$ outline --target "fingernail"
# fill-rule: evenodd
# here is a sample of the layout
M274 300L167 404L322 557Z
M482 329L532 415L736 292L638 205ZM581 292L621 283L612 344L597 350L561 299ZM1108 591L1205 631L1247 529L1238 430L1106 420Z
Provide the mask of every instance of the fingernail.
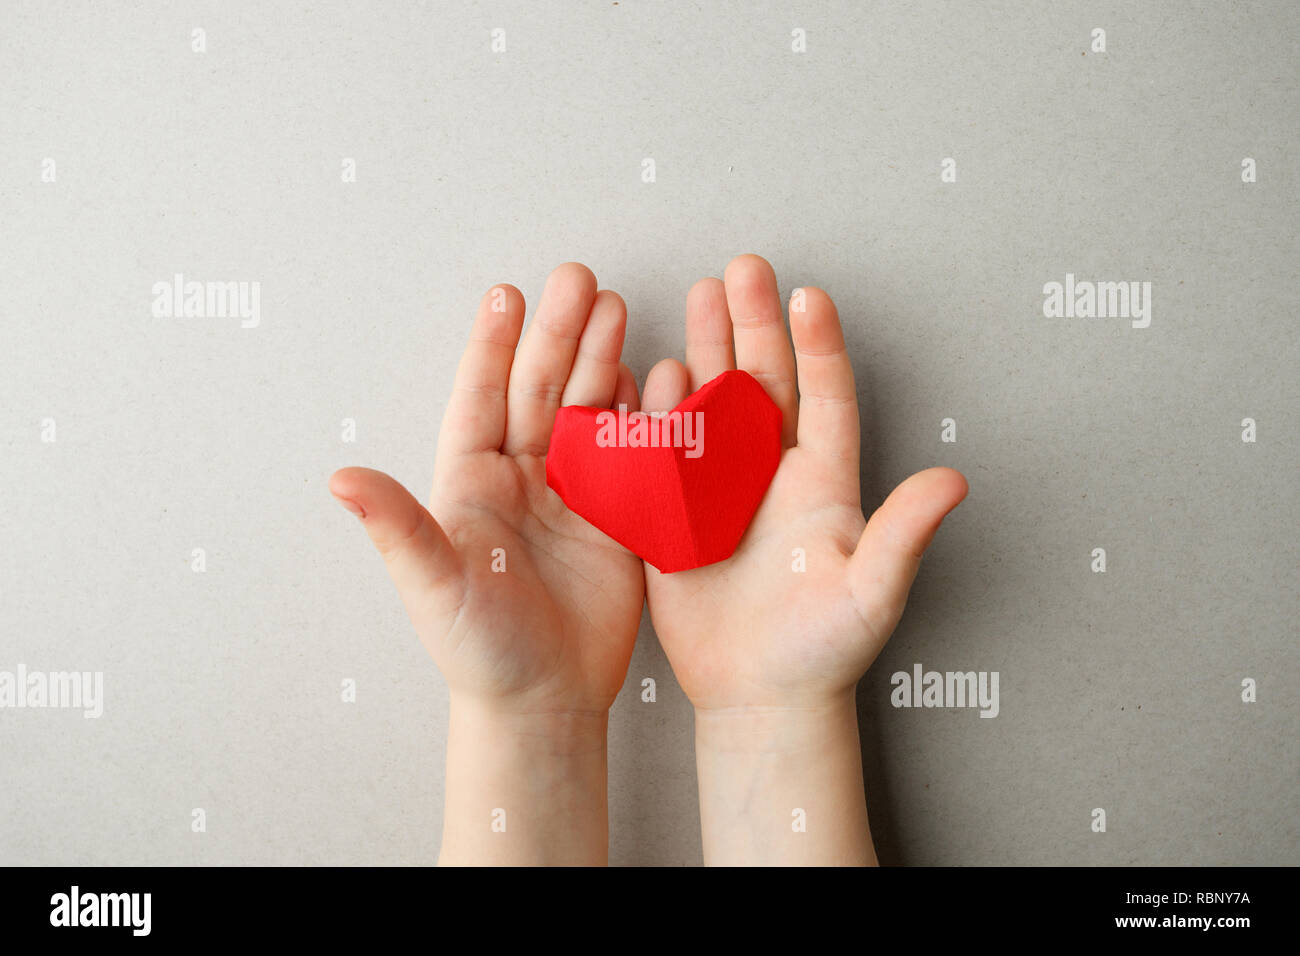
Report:
M342 506L355 515L360 518L366 517L366 513L360 504L352 500L340 497L335 498Z

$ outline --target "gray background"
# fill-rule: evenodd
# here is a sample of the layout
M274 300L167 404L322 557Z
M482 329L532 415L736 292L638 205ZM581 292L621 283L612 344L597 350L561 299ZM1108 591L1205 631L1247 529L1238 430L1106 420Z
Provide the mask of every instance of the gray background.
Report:
M0 710L0 863L428 863L438 853L447 695L362 532L325 490L329 472L348 463L384 468L424 495L449 382L480 294L497 281L514 281L533 303L551 267L578 258L630 303L627 360L641 380L657 358L680 354L686 289L746 250L769 257L783 286L822 285L845 317L864 412L864 505L919 468L948 463L968 475L972 491L930 550L902 625L859 690L872 827L884 863L1297 863L1295 435L1299 5L1290 3L815 4L509 3L488 4L4 3L0 4L0 536L0 668L103 670L107 709L97 722L70 711ZM610 723L612 861L690 865L700 861L690 710L647 623ZM262 283L262 324L153 318L151 286L175 274ZM891 709L889 675L913 665L1001 672L1001 712ZM1042 285L1078 277L1153 282L1153 323L1042 317ZM1107 29L1107 54L1089 53L1091 28ZM659 681L658 703L638 700L644 676ZM341 158L357 158L358 182L340 182ZM1108 833L1090 832L1091 808L1107 809ZM208 833L190 832L191 808L207 810ZM1242 678L1259 681L1259 702L1240 701ZM1259 421L1258 443L1240 441L1243 417ZM1240 161L1257 159L1259 182L1242 184ZM957 444L939 442L944 417L958 421ZM341 679L358 681L357 703L340 703ZM1107 549L1108 573L1090 571L1092 548ZM957 160L958 182L940 183L942 158ZM490 52L491 28L506 29L507 53ZM193 547L207 549L207 573L190 571ZM807 30L808 52L790 52L793 28ZM357 443L340 441L342 419L357 419ZM192 28L207 30L207 53L191 52ZM43 158L57 160L57 182L40 182ZM38 438L45 417L57 420L57 443ZM644 157L656 160L657 182L640 181Z

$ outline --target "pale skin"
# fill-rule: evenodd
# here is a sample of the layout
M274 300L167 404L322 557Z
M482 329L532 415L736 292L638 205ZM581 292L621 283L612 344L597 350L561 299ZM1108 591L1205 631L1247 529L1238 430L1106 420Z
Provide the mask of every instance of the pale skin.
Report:
M448 682L451 703L441 864L601 864L607 861L606 736L608 710L625 679L643 601L648 597L652 620L679 681L694 706L705 863L780 863L869 864L875 861L867 822L853 690L897 623L925 546L967 489L960 474L940 467L913 475L866 522L858 490L859 430L853 375L834 306L820 290L805 289L790 317L792 350L772 268L758 256L741 256L727 267L725 281L702 279L688 295L686 364L667 359L652 370L645 387L645 410L663 412L720 372L738 367L753 373L783 413L785 451L766 498L732 558L704 568L663 576L574 514L545 483L545 455L556 411L563 404L640 408L635 379L620 359L626 322L624 302L578 263L562 265L550 276L525 335L523 296L512 286L494 286L480 305L440 434L429 509L382 472L347 467L331 477L330 490L363 524L390 571L418 634ZM807 570L792 571L793 549L803 548Z

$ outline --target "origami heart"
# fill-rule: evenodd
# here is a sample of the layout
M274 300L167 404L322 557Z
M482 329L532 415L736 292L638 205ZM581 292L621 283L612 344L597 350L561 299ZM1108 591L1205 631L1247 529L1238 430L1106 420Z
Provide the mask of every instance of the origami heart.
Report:
M651 416L579 406L562 407L557 415L546 460L547 481L570 509L664 573L691 569L726 559L734 551L765 493L781 458L781 412L749 373L732 369L716 377L664 416Z

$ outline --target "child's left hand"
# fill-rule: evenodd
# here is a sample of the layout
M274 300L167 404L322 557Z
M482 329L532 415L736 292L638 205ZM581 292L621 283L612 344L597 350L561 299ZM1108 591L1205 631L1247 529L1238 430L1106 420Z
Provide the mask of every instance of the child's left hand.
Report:
M495 286L483 299L455 381L439 437L433 490L428 511L392 477L370 469L346 468L331 476L330 491L356 513L385 561L419 635L448 682L452 693L485 705L529 712L607 711L623 682L638 626L645 591L641 560L572 512L546 484L545 457L556 412L562 404L638 407L636 383L620 359L626 322L625 304L614 291L598 291L595 276L584 266L570 262L551 274L527 333L516 351L524 318L523 295L511 285Z
M331 476L330 490L359 517L386 564L418 633L451 688L446 795L440 862L486 864L603 863L607 860L606 743L608 709L624 682L644 602L642 561L572 512L546 484L545 458L557 409L563 404L639 407L635 380L619 359L626 325L626 308L617 293L597 290L596 279L586 267L571 262L552 272L523 343L519 344L525 304L520 290L504 284L489 291L480 306L439 435L433 494L428 511L392 477L370 469L346 468Z

